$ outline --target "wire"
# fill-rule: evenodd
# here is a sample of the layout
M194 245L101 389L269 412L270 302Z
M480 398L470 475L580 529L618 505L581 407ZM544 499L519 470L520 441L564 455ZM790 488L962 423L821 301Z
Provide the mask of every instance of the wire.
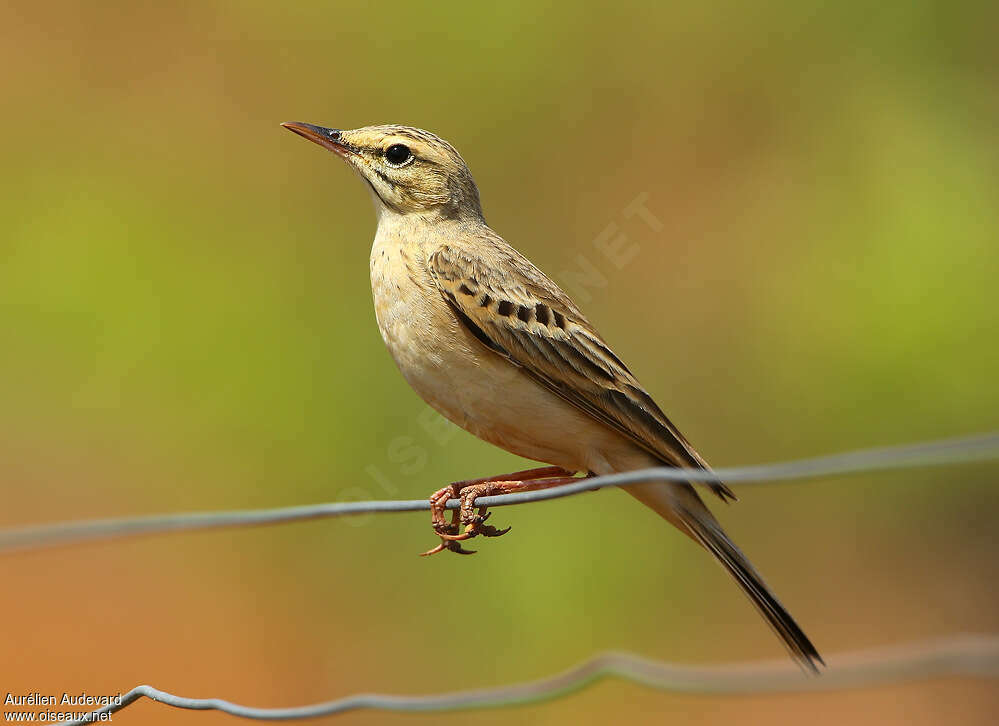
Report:
M629 652L606 652L549 677L505 686L428 695L358 694L314 705L285 708L254 708L215 698L199 699L180 697L144 684L123 695L119 701L103 707L82 718L62 723L66 726L89 723L125 708L143 697L182 709L215 710L247 719L277 721L324 717L364 709L400 712L439 712L521 705L562 697L612 676L653 688L680 693L727 695L791 692L827 691L950 676L999 678L999 636L963 635L939 640L846 653L830 657L828 670L820 677L812 677L783 660L713 666L686 666L652 660Z
M738 483L743 484L795 480L812 480L828 476L999 459L999 431L967 437L940 440L908 445L861 450L821 457L762 465L729 468L712 471L663 467L582 479L577 482L550 489L477 498L476 505L494 507L554 499L611 486L620 486L653 480ZM138 535L272 524L366 513L421 511L429 509L428 499L412 500L326 503L270 509L185 513L71 522L0 529L0 553ZM460 501L452 498L447 504L448 509L458 508Z

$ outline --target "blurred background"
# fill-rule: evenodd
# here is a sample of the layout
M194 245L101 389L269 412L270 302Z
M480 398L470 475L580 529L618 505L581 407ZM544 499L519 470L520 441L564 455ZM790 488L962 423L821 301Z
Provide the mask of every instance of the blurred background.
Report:
M399 376L374 326L366 261L375 226L368 192L335 157L278 127L291 119L344 128L395 121L434 130L461 150L477 178L489 224L564 285L683 431L715 466L756 463L999 429L999 217L999 6L993 3L701 3L538 6L529 2L406 4L196 3L15 3L0 7L0 459L1 525L179 511L281 506L339 500L423 497L448 481L523 468L529 464L440 423ZM509 536L480 543L473 558L415 556L435 543L425 514L407 514L122 541L2 557L0 692L112 694L146 682L176 693L263 706L299 705L365 691L417 694L537 678L609 647L688 664L783 657L778 641L711 558L619 490L495 512ZM999 631L996 465L979 465L737 489L742 501L718 514L824 654L957 633ZM843 693L725 698L663 694L612 680L557 702L518 709L418 716L355 712L335 723L598 723L642 717L673 723L990 723L999 705L995 682L944 680ZM177 711L144 701L113 718L127 724L234 724L231 716ZM607 255L600 241L622 235L621 254Z

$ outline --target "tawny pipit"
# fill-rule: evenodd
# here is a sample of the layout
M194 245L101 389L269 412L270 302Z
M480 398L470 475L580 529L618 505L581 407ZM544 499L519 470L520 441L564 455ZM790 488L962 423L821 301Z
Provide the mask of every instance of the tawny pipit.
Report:
M426 402L452 421L481 438L518 455L554 466L451 484L431 496L434 530L443 541L426 555L446 549L467 554L458 541L477 535L496 536L506 532L484 524L486 513L475 508L475 497L566 484L578 472L599 475L663 465L708 469L707 464L671 422L571 300L559 287L485 224L476 185L462 157L449 143L423 130L394 124L339 131L298 122L283 126L341 156L371 188L378 224L369 262L376 318L383 338L404 377ZM733 577L800 663L814 671L822 661L815 648L688 483L654 482L628 486L626 490L712 553ZM446 522L443 506L449 497L460 497L463 505ZM708 487L723 500L736 498L724 484L714 483Z

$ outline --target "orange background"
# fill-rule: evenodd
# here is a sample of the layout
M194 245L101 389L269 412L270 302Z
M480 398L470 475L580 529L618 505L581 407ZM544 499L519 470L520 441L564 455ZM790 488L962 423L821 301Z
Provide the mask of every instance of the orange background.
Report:
M999 428L999 251L999 76L996 4L919 2L873 7L866 3L499 5L232 3L14 3L0 7L0 480L2 525L165 512L277 506L346 499L420 498L448 481L523 468L525 463L457 431L443 442L381 345L371 310L366 259L375 224L365 188L335 159L277 126L292 119L344 128L392 121L429 128L455 143L472 167L491 226L567 286L581 255L607 279L577 295L592 320L695 445L716 466L758 463ZM414 556L434 543L425 515L395 515L105 543L2 557L0 692L112 694L145 682L172 692L262 706L299 705L366 691L414 694L505 683L549 674L602 649L626 649L684 664L780 657L780 646L719 567L621 491L606 492L495 512L494 521L515 529L470 558ZM719 515L823 653L999 628L996 466L976 465L737 489L742 501ZM593 723L640 718L670 723L991 724L999 707L995 682L950 680L822 695L723 697L669 695L612 680L555 702L518 709L431 715L349 713L336 723ZM233 718L142 702L114 717L124 724L234 724ZM637 249L620 267L592 244L613 222ZM643 193L660 231L623 210Z

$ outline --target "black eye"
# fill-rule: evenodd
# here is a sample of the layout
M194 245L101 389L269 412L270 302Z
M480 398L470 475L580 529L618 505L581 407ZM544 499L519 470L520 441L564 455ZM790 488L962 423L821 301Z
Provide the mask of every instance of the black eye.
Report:
M408 161L412 158L412 154L410 150L406 145L400 144L393 144L385 150L384 155L387 162L391 165L396 166L400 166Z

